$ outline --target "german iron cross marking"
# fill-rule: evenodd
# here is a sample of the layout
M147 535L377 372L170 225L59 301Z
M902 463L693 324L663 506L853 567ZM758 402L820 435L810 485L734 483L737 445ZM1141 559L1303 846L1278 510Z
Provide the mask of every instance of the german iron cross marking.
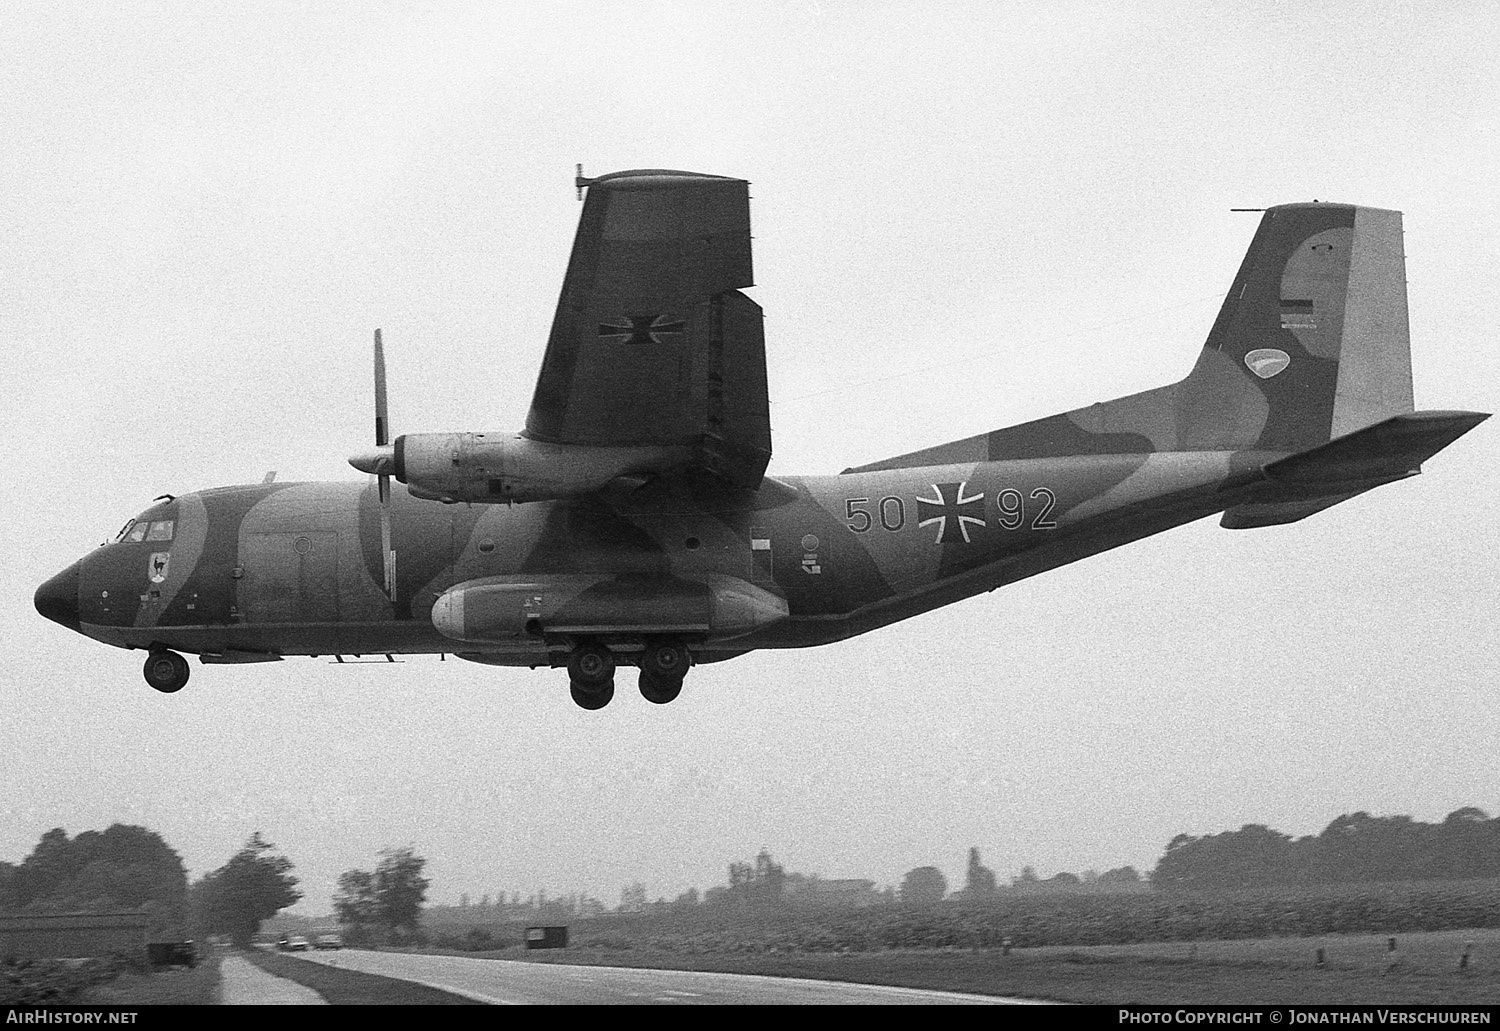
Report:
M968 524L985 526L983 492L965 498L964 492L967 485L966 481L956 484L933 484L934 497L916 497L919 527L937 523L939 527L935 544L954 543L961 539L965 544L970 543Z
M686 321L673 319L672 315L626 315L616 317L615 323L599 323L598 333L601 340L628 345L664 343L662 336L683 334Z

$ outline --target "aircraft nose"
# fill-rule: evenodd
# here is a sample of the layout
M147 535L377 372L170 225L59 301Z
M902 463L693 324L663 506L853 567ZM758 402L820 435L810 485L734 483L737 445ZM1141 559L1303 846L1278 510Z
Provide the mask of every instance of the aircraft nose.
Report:
M74 563L42 584L35 593L34 602L37 610L41 615L75 631L80 630L79 605L79 570L81 565L80 561Z

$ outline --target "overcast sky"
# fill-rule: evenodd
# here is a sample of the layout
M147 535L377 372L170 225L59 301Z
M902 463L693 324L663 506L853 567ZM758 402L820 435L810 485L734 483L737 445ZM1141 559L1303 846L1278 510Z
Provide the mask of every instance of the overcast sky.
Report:
M1288 527L1230 532L1204 521L844 643L699 667L672 706L647 705L626 675L613 705L591 714L572 704L564 675L415 657L399 665L198 666L180 695L158 696L141 680L141 657L87 640L37 616L31 593L158 496L263 478L358 480L345 457L371 443L370 330L385 329L394 431L518 429L524 421L578 215L572 169L678 168L750 179L758 302L765 307L776 474L824 473L1181 379L1192 364L1259 218L1228 210L1316 198L1404 210L1417 408L1499 408L1500 94L1494 68L1500 21L1489 3L690 3L34 4L10 11L0 41L0 353L9 364L0 395L11 482L0 503L0 641L0 860L21 861L44 831L140 823L162 834L196 876L219 866L257 829L297 864L309 913L327 912L337 874L403 844L427 856L437 902L501 891L589 892L610 904L635 880L654 898L724 882L726 865L767 848L791 871L895 883L913 866L936 864L960 887L970 845L1000 874L1152 866L1171 837L1262 823L1301 836L1354 809L1434 820L1465 804L1500 813L1495 423L1486 424L1428 463L1426 473Z

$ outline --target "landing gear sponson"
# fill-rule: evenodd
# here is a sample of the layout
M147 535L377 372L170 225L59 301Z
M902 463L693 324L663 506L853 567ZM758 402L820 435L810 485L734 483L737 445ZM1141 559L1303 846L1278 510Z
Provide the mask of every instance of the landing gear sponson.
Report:
M567 664L570 680L570 692L574 702L585 709L596 710L605 707L613 697L616 657L606 645L596 642L583 642L574 646L568 657ZM684 678L691 660L686 646L675 640L654 640L647 643L639 658L640 671L639 685L642 696L654 704L665 704L677 698L682 689Z

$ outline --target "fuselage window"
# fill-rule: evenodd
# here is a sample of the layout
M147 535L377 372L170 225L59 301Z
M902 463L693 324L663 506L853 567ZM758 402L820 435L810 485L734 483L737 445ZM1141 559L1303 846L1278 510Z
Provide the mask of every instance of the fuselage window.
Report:
M173 539L174 525L174 520L157 521L150 524L150 529L145 539L151 541L169 541Z
M128 533L136 526L136 520L130 519L121 529L114 540L115 543L123 541Z
M139 542L144 540L149 524L137 522L124 537L125 542Z

